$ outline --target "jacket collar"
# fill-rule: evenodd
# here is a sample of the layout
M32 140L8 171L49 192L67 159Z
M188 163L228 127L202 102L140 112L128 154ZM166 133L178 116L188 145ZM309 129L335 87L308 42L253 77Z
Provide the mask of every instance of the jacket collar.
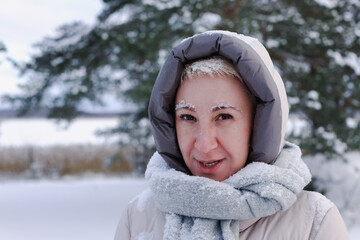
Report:
M251 218L253 219L249 219L241 221L240 222L240 227L239 231L240 233L248 228L257 222L260 218Z

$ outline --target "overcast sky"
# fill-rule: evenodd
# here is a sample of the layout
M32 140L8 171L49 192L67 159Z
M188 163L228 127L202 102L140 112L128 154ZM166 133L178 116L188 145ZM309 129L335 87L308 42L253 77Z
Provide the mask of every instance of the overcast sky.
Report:
M63 24L79 20L91 24L95 23L96 17L102 8L102 0L12 0L0 2L0 41L4 43L7 48L7 54L11 57L19 61L29 59L29 55L32 51L31 45L40 41L43 37L53 35L57 27ZM4 61L4 54L0 54L0 94L7 93L12 93L16 92L16 83L18 78L17 73L10 64Z

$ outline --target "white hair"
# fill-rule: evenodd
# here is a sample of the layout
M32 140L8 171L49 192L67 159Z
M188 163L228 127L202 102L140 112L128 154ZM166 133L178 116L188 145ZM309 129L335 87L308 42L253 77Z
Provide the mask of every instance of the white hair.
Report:
M232 76L238 79L242 82L242 79L239 74L235 69L232 63L228 60L220 56L215 56L211 57L202 59L186 64L181 76L181 82L188 78L192 78L198 76L207 75L213 77L215 76L213 75L226 76Z

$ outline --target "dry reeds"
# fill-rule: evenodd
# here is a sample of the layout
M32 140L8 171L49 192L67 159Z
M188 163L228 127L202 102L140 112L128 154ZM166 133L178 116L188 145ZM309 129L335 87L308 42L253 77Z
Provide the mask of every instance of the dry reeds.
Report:
M79 174L87 172L102 173L123 173L132 171L133 167L131 163L131 159L134 153L132 149L128 148L119 149L119 145L55 145L46 147L36 146L0 147L0 172L12 173L17 174L27 172L37 177L44 176L60 176L72 174Z

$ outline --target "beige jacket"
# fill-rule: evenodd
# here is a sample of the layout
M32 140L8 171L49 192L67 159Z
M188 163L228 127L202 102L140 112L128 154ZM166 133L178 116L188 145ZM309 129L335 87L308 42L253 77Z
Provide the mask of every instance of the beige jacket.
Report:
M329 200L322 195L315 192L304 191L298 196L298 200L288 209L270 216L258 219L251 219L240 222L240 239L254 240L267 239L289 239L293 240L302 239L327 240L344 240L349 239L345 225L336 206ZM163 239L163 235L165 220L165 214L159 211L155 206L150 190L147 190L131 201L122 216L115 236L115 240L159 240Z

